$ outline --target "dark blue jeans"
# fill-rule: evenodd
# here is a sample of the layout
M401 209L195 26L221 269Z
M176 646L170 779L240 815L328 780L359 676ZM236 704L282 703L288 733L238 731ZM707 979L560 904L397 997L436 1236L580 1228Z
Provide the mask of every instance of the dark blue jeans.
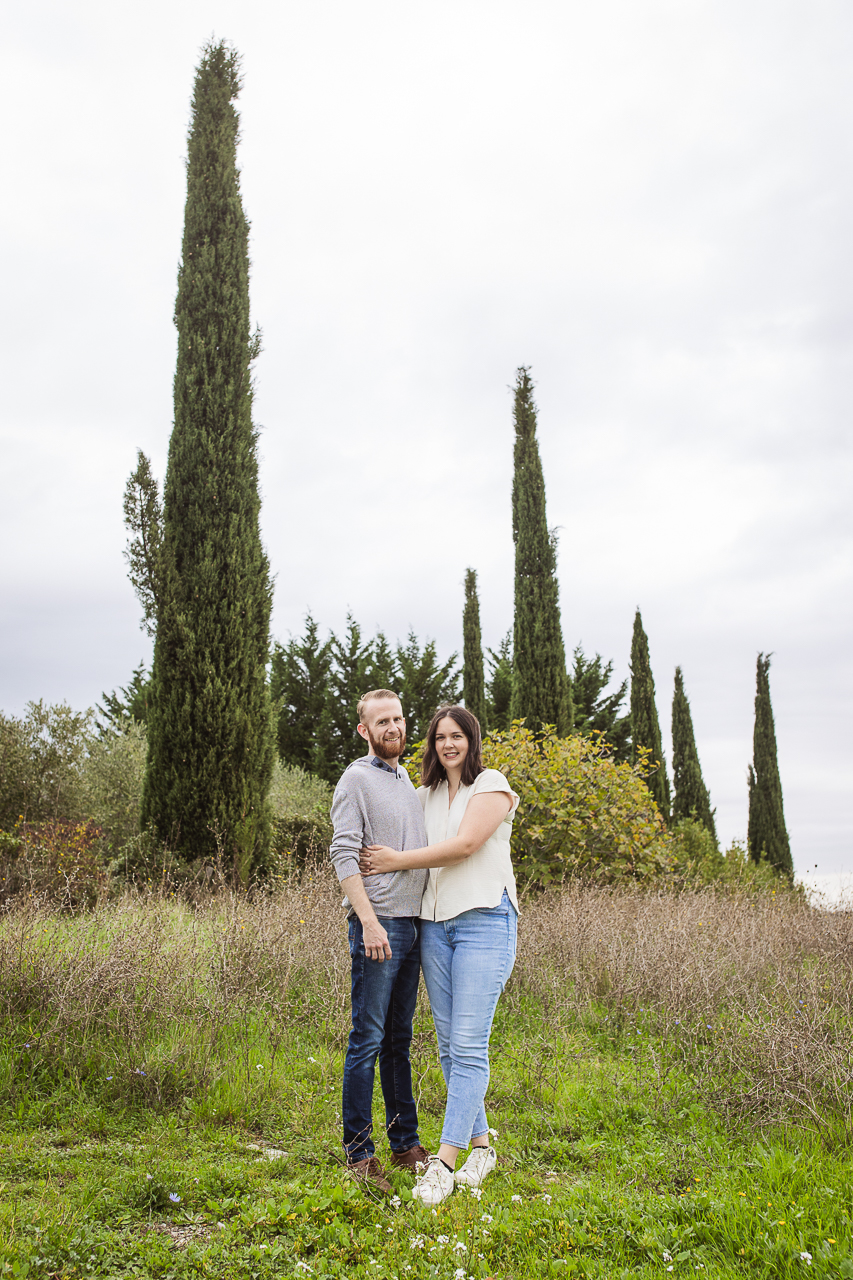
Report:
M349 920L349 944L352 961L352 1025L344 1067L342 1107L344 1142L348 1161L355 1162L375 1154L372 1136L372 1104L376 1060L378 1056L388 1138L393 1151L404 1151L419 1143L417 1111L413 1095L409 1053L420 972L419 921L418 917L378 918L387 934L393 957L380 962L366 957L361 922L355 915Z

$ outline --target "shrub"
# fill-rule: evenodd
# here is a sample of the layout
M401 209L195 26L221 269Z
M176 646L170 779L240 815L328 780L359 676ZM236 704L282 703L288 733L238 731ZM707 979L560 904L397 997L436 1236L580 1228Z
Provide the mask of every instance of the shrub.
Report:
M49 705L39 701L29 703L24 719L0 715L0 827L8 830L20 819L29 822L40 822L53 819L76 820L85 816L81 788L81 773L92 730L93 712L76 713L65 703Z
M289 766L277 761L268 799L273 812L273 866L269 869L279 873L291 865L302 866L318 857L326 857L333 833L330 812L333 790L326 781L296 766Z
M644 780L644 766L614 762L609 748L599 736L559 738L551 726L536 735L516 720L509 731L489 733L483 744L483 764L504 774L521 799L513 827L512 848L516 873L521 880L547 886L575 873L603 882L628 877L642 881L668 872L672 865L671 840ZM418 744L412 756L405 761L413 780L418 780L423 744Z
M81 771L81 801L86 815L107 831L115 855L139 834L141 798L147 751L146 731L144 724L128 721L120 731L108 731L103 737L90 740Z
M38 823L19 822L12 832L4 833L0 846L0 892L5 900L22 895L71 908L93 905L105 891L109 878L105 863L106 843L103 830L93 822L50 821Z

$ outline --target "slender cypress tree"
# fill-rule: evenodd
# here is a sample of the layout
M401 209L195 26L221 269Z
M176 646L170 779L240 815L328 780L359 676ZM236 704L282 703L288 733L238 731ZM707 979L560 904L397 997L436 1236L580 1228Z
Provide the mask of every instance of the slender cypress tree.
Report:
M670 794L655 698L655 689L650 663L648 640L643 627L639 608L636 609L631 652L631 724L634 762L638 758L637 747L647 747L650 752L650 763L659 765L647 780L647 785L665 821L669 821L670 807Z
M524 718L529 729L538 730L544 724L554 725L559 735L565 736L571 732L573 716L559 611L559 592L556 574L556 542L547 525L544 479L536 435L537 418L529 369L523 366L518 369L514 400L515 441L512 504L515 569L514 661L512 719Z
M232 104L240 89L239 56L222 42L205 46L196 75L189 135L184 235L175 311L178 350L174 389L174 417L164 494L161 575L149 716L149 751L142 806L143 822L189 857L206 856L223 846L244 879L251 859L261 857L270 837L266 798L274 760L274 738L265 668L269 656L270 576L260 537L256 434L252 421L251 362L259 352L259 337L250 333L248 223L243 212L236 159L238 116Z
M476 571L468 567L465 578L465 601L463 613L463 698L465 707L478 718L483 735L487 732L484 664L481 637Z
M770 655L759 654L757 661L757 681L755 707L753 762L749 767L749 810L747 840L750 855L756 862L763 854L780 872L793 876L793 866L789 838L785 825L782 788L778 765L776 739L769 684Z
M684 691L681 667L676 667L672 712L673 776L674 792L672 816L674 821L692 817L706 827L716 842L717 838L713 811L711 807L709 793L704 783L697 751L689 702Z

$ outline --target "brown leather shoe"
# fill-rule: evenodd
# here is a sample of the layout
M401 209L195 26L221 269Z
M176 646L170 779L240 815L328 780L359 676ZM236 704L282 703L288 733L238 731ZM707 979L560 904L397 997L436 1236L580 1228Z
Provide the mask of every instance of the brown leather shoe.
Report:
M385 1175L385 1171L376 1157L372 1156L356 1162L348 1162L346 1167L356 1179L376 1188L385 1194L390 1194L393 1188Z
M421 1145L415 1145L407 1150L400 1152L394 1152L391 1156L391 1163L393 1167L401 1168L416 1173L425 1173L430 1154L428 1150Z

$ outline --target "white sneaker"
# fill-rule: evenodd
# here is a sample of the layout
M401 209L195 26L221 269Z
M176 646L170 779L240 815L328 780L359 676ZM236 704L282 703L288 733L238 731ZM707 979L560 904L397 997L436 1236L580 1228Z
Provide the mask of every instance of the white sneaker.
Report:
M462 1185L477 1188L481 1185L485 1178L496 1166L497 1158L495 1149L491 1146L485 1147L478 1146L473 1148L465 1162L455 1174L455 1182Z
M454 1174L442 1162L437 1155L429 1156L426 1172L417 1178L412 1194L414 1199L418 1199L426 1205L434 1205L442 1202L451 1195L455 1187Z

